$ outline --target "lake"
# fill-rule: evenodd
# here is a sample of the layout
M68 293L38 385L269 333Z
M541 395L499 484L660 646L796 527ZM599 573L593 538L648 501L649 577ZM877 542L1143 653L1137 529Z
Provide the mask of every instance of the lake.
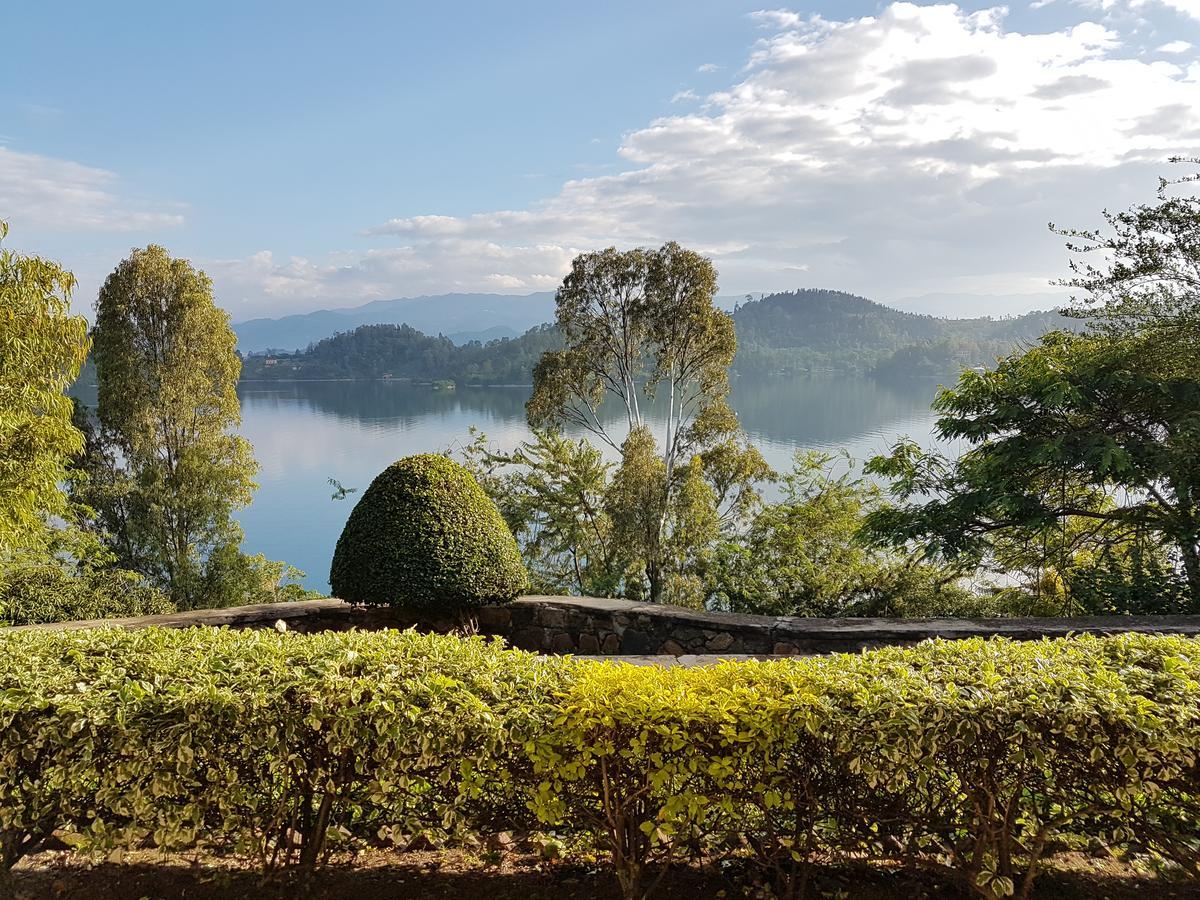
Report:
M467 443L471 424L480 428L497 448L510 449L529 434L523 411L529 388L513 387L464 388L448 391L389 382L271 382L240 385L244 434L252 443L261 467L254 504L237 515L246 533L245 550L288 562L308 573L304 584L313 589L326 591L333 547L354 503L376 474L397 458L419 452L440 451ZM796 450L848 450L856 460L888 449L900 435L908 435L924 446L931 445L934 416L928 408L937 386L929 381L893 382L843 377L828 379L789 379L735 382L730 400L746 431L776 469L787 469ZM359 491L344 501L332 501L329 477Z

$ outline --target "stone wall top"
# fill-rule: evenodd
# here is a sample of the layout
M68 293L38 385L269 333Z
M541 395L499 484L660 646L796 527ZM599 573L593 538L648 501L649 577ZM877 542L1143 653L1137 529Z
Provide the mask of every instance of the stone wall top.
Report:
M701 664L718 657L791 655L851 651L881 646L909 645L931 638L955 639L1001 636L1023 641L1081 633L1168 633L1200 637L1200 616L1122 616L1071 618L944 619L829 619L725 614L624 600L586 597L528 596L507 605L482 608L477 614L481 633L502 636L513 646L542 652L618 656L641 662L657 656L672 656L687 664ZM236 628L270 628L281 619L289 629L300 632L417 627L446 631L451 623L421 621L390 609L354 607L340 600L329 599L187 612L134 618L69 622L13 629L69 630L100 627L119 628L221 626Z

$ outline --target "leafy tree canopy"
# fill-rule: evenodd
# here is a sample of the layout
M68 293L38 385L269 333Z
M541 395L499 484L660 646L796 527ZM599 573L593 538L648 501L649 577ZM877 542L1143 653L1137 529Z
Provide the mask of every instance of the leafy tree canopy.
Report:
M134 251L105 281L96 303L95 356L99 385L98 423L81 416L90 437L76 489L81 499L97 512L93 523L121 564L165 590L180 608L228 605L295 595L279 584L294 574L285 566L240 554L241 532L231 514L250 501L256 466L249 443L235 431L241 420L236 388L240 366L228 317L213 301L210 279L186 260L172 258L165 249L154 245Z
M953 462L939 453L925 453L910 442L901 442L889 456L872 459L868 471L888 477L905 505L876 511L869 520L874 535L898 545L916 542L935 554L981 561L1004 557L1005 544L1057 546L1064 572L1083 543L1109 555L1124 548L1164 545L1188 584L1188 608L1200 608L1200 380L1183 375L1164 377L1146 368L1158 344L1153 332L1130 336L1052 334L1026 353L1011 355L990 372L964 372L956 387L943 391L935 402L940 437L967 443L967 450Z
M0 556L16 551L43 549L50 538L49 519L66 513L67 501L61 488L71 458L83 448L82 434L72 425L72 404L64 391L78 374L88 351L87 321L71 314L69 300L75 281L72 274L51 261L0 247ZM7 235L8 225L0 220L0 241Z
M1150 330L1155 333L1154 352L1159 365L1180 367L1194 371L1200 368L1200 197L1179 195L1179 190L1200 180L1200 173L1173 179L1160 179L1154 202L1133 205L1127 210L1103 213L1105 228L1088 230L1059 228L1051 224L1051 230L1068 238L1067 248L1076 255L1070 264L1072 276L1059 283L1079 291L1071 315L1086 319L1115 334ZM1172 158L1173 163L1200 166L1200 158Z

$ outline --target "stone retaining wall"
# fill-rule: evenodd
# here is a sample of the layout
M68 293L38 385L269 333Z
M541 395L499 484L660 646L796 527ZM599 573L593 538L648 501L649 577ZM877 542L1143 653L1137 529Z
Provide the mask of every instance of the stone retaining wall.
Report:
M515 647L542 652L635 657L665 656L704 658L716 656L769 656L854 651L880 646L909 645L934 637L950 639L998 636L1027 640L1077 633L1167 633L1200 636L1200 616L1124 616L1063 619L1041 618L973 620L953 619L826 619L730 615L613 599L534 596L503 606L483 608L477 615L480 633L502 636ZM63 623L26 628L71 629L104 626L139 628L154 625L165 627L226 626L237 628L269 628L282 619L288 629L303 632L334 630L419 627L434 630L450 630L450 622L421 622L388 609L355 608L337 599L280 604L269 604L126 619Z

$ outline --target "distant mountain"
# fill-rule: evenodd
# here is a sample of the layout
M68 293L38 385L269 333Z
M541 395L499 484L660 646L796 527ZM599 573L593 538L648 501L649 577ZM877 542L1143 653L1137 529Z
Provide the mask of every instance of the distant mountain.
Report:
M534 326L552 320L554 316L553 292L542 292L525 295L477 294L450 294L378 301L351 308L323 310L277 318L260 318L233 324L242 354L299 350L340 332L352 331L362 325L385 324L404 324L430 335L463 333L478 334L502 328L507 331L484 339L520 334Z
M739 346L733 367L739 375L749 377L813 373L876 374L886 377L926 376L952 378L964 367L990 365L996 357L1035 340L1047 331L1079 325L1055 312L1039 312L1011 318L945 319L897 310L851 294L820 289L770 295L740 304L733 313ZM485 341L455 341L452 336L432 336L410 326L386 324L365 325L321 340L301 353L248 357L242 375L248 379L331 378L403 378L421 381L451 379L466 383L528 384L533 367L544 351L561 345L557 328L544 324L516 337Z

